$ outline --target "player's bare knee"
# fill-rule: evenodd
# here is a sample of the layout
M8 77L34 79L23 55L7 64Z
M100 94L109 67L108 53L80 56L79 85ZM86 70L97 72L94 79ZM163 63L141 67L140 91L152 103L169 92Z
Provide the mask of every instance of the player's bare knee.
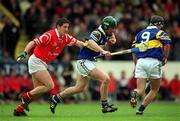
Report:
M108 76L106 78L108 84L110 81L110 77Z
M107 76L102 80L104 84L108 85L110 81L110 80L109 76Z

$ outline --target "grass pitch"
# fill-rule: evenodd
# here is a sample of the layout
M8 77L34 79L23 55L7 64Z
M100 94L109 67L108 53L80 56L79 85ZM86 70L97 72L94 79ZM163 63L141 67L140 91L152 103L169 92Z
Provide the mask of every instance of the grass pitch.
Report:
M153 102L145 111L143 116L139 116L135 115L135 113L136 109L132 109L129 104L129 102L118 102L117 101L116 106L118 106L118 111L113 113L102 114L101 111L101 107L100 103L89 103L69 104L68 105L60 104L58 105L55 114L51 114L50 110L49 109L49 104L44 104L32 103L30 106L30 110L31 110L26 117L15 117L12 115L14 108L18 105L17 103L13 104L0 104L0 121L180 121L180 103L168 102Z

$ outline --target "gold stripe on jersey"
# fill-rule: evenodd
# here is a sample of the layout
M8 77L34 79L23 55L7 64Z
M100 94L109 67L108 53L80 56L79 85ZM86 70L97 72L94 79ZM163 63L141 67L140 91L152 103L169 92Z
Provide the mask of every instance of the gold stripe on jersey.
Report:
M169 36L160 36L160 40L171 40Z
M171 40L169 36L167 35L165 36L160 34L164 31L160 30L156 35L156 38L162 40ZM160 35L161 35L161 36L160 37Z
M101 34L99 31L94 31L91 35L91 36L97 43L100 39L96 38L98 37L95 37L93 33L97 33L95 34L100 35L100 37L99 38L101 38Z
M85 41L84 44L84 46L88 46L89 42L90 41Z
M148 43L148 49L157 48L162 48L163 47L162 43L158 40L149 40ZM137 44L133 44L132 46L138 47L140 43L135 43Z
M160 40L171 40L169 36L167 35L165 36L160 34L164 31L160 30L156 35L156 38Z
M97 42L99 40L92 34L91 36L93 39L94 40Z
M160 39L160 34L164 31L160 30L156 35L156 38L159 39Z
M148 49L156 48L160 48L158 47L162 48L163 47L162 43L158 40L152 40L148 41Z
M85 46L89 49L90 49L96 52L96 50L89 46L89 45ZM102 48L105 46L103 45L98 45Z

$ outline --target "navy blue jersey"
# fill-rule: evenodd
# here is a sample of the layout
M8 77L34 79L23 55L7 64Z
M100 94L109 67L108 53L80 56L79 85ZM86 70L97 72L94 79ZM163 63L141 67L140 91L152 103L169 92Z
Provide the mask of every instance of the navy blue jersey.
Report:
M148 49L144 52L140 52L136 53L136 55L137 59L141 58L152 57L150 58L155 58L161 61L162 61L163 57L163 51L162 49L163 45L169 44L171 41L171 40L167 33L161 30L160 30L155 26L148 26L147 28L141 31L136 35L135 40L133 43L132 48L135 47L136 47L143 41L147 41L148 43Z
M88 45L88 41L92 41L96 42L99 46L103 48L105 44L109 39L109 37L107 37L101 27L99 27L99 28L91 32L91 33L88 37L87 35L86 41L84 45L80 50L80 53L78 57L78 61L80 59L87 59L92 61L94 56L96 56L100 54L100 52L96 52Z

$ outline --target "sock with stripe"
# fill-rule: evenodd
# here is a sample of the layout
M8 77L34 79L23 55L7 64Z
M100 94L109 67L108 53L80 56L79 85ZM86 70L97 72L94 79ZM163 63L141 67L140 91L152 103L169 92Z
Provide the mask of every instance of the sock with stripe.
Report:
M58 103L63 100L63 97L59 94L55 95L51 98L55 101L54 102Z
M16 109L17 112L22 112L24 109L22 105L18 105L18 107Z
M27 92L22 95L23 98L27 98L31 99L32 98L32 94L29 92Z
M108 103L107 100L101 100L101 103L103 109Z

